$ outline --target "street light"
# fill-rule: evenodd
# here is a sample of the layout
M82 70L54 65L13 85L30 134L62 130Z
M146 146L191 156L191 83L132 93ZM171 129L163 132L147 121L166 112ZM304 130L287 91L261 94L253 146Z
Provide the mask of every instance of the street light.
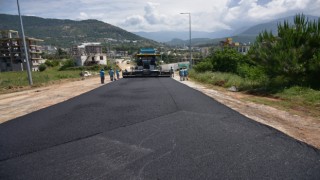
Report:
M190 64L190 68L192 68L193 63L192 62L192 58L191 43L191 13L179 13L182 14L188 14L189 16L189 48L190 58L189 62Z
M23 25L22 18L20 12L19 1L17 0L18 11L20 19L21 29L22 33L22 37L24 45L24 50L26 61L27 67L27 71L28 75L29 85L32 85L33 84L31 72L30 67L28 54L27 49L25 37Z

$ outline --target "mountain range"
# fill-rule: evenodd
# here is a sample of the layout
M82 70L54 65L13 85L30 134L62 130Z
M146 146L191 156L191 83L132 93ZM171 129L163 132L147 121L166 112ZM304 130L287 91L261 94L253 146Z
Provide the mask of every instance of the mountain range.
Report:
M150 32L146 32L140 31L142 32L133 32L134 34L150 39L160 42L166 42L170 41L174 39L180 39L185 40L189 39L189 31L184 31L180 32L176 31L166 31ZM208 38L212 39L229 36L235 32L231 30L225 30L223 31L213 32L193 31L192 32L192 38Z
M157 42L150 40L129 32L124 30L120 28L104 22L92 19L80 21L67 20L55 19L47 19L38 17L30 16L22 16L23 21L25 33L26 36L38 38L43 39L45 44L57 46L62 47L70 47L75 44L78 44L84 42L105 42L107 38L120 41L128 40L127 41L139 41L140 44L152 45L153 46L158 44ZM14 15L0 14L0 30L18 30L20 33L20 23L18 15Z
M292 25L294 21L294 16L287 17L278 19L268 22L255 25L251 27L244 27L240 29L232 30L227 30L215 32L210 32L192 31L192 45L195 46L207 44L214 44L218 43L223 40L227 37L232 37L235 42L250 43L255 41L257 35L262 32L266 30L266 31L271 32L276 35L277 33L277 28L279 23L283 23L286 19ZM164 31L160 31L158 32L133 32L136 34L143 37L157 41L166 43L166 44L174 46L180 46L185 44L189 44L189 31L184 32ZM318 20L319 17L312 16L306 15L306 19L307 18L312 21L314 20Z

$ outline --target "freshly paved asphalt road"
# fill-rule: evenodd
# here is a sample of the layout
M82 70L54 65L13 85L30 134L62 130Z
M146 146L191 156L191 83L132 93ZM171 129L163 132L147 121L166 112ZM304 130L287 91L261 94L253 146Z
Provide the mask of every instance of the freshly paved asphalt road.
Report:
M0 125L0 179L151 179L320 179L320 151L293 139L276 130L249 119L197 91L192 89L169 78L135 78L133 79L123 79L100 87L92 91L64 102L7 122Z

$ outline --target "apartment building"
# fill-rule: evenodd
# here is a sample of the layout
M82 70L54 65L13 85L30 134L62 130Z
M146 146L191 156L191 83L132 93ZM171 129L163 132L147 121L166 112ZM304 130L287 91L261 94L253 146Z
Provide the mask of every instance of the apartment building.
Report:
M99 64L102 65L107 65L107 55L108 54L102 53L102 47L100 43L83 43L79 46L73 46L72 49L72 55L74 56L76 60L76 64L79 66L87 66Z
M11 71L22 71L26 70L26 61L24 53L23 39L19 37L18 31L10 30L0 30L0 72ZM28 37L26 37L26 44L30 65L31 70L35 71L39 70L38 66L46 61L41 56L42 51L39 42L41 42L44 40Z

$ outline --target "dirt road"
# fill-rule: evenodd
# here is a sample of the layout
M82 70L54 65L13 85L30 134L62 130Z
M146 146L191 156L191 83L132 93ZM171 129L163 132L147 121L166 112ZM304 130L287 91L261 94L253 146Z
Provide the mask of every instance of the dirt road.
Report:
M245 98L238 98L241 96L247 96L240 93L226 92L213 90L204 86L191 81L179 81L177 73L175 77L176 80L202 92L207 95L224 104L244 115L254 120L272 127L281 131L288 135L318 148L320 148L320 121L312 117L303 117L293 114L271 107L246 101ZM2 123L15 118L66 100L101 86L99 77L94 77L72 82L63 82L45 87L7 94L0 95L0 123ZM121 68L127 67L126 61L122 62L118 62ZM110 82L106 76L106 83Z

